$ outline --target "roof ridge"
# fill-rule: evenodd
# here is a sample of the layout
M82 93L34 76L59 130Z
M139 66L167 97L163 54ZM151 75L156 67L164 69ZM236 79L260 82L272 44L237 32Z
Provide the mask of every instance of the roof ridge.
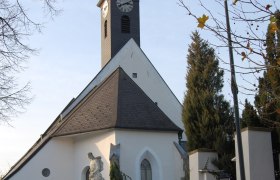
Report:
M119 102L120 88L120 84L119 86L121 74L120 72L124 70L119 66L118 69L118 82L117 93L116 91L117 96L116 96L117 98L116 99L117 103L116 101L117 108L116 106L117 111L116 109L115 123L115 127L116 127L118 122L119 116L120 115L119 113L119 109L120 105L119 107L120 100Z

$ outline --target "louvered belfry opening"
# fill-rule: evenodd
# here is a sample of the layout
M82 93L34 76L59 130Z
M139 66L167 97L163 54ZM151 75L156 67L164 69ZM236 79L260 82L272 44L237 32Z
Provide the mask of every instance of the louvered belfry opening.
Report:
M124 33L130 33L130 20L128 16L125 15L121 17L121 32Z

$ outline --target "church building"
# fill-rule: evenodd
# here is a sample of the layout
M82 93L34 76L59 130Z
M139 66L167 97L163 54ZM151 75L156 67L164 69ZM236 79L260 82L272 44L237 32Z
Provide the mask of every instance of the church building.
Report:
M140 48L140 27L139 0L100 0L97 5L101 11L101 70L76 98L72 99L59 115L29 150L10 170L4 177L5 180L95 180L92 166L97 166L92 164L93 160L98 160L98 174L106 180L110 180L110 170L113 165L117 165L123 178L129 180L181 180L185 175L184 167L187 161L186 153L181 146L186 139L183 132L184 128L181 115L182 105L178 100L151 62Z

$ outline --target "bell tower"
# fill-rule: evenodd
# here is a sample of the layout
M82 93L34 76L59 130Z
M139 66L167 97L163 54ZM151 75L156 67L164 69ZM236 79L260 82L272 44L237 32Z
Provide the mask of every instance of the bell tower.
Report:
M99 0L97 5L101 10L101 67L103 68L107 63L126 43L129 39L133 38L140 47L140 28L139 5L139 0Z

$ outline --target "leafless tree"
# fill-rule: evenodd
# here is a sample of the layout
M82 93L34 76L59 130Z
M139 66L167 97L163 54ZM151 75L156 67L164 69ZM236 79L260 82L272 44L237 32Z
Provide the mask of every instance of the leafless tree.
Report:
M42 23L33 21L31 17L25 8L24 4L24 0L0 0L0 123L4 122L8 123L11 117L15 115L24 110L25 106L30 103L31 99L30 94L30 84L28 83L22 86L18 85L16 78L16 74L23 70L24 68L23 64L32 54L36 52L36 49L30 47L27 42L29 37L36 32L40 32L42 28ZM60 11L54 7L54 5L56 0L41 0L41 7L45 9L43 11L50 17L54 16Z
M272 0L265 1L253 0L234 0L229 2L230 5L229 12L231 20L231 32L233 47L236 53L241 56L242 60L251 62L250 66L237 66L237 69L243 69L239 72L243 74L256 73L267 68L265 61L267 59L266 48L266 35L268 30L268 26L273 23L274 18L279 11L280 1ZM186 9L187 13L194 18L194 21L198 21L203 15L210 17L204 24L203 30L209 31L217 39L216 43L210 42L214 46L217 48L227 48L228 44L227 29L225 19L224 0L213 0L209 1L199 0L177 0L180 6Z
M280 2L273 0L268 1L250 0L236 0L232 1L229 1L230 3L229 13L231 18L232 25L231 32L233 46L236 53L242 56L243 60L246 59L252 63L252 65L256 71L263 70L265 64L263 60L266 59L266 37L267 27L271 22L271 17L275 16L275 13L279 10ZM214 0L210 1L196 0L179 0L179 5L186 9L189 15L192 16L196 20L204 14L209 16L209 21L205 23L204 30L210 31L215 37L217 37L220 43L218 44L212 44L218 48L227 47L228 38L227 37L227 29L225 20L224 9L224 0ZM201 9L201 11L195 12L192 7L193 7L197 4ZM261 58L255 58L257 57L254 55L261 56ZM251 69L253 68L245 68L244 69Z

